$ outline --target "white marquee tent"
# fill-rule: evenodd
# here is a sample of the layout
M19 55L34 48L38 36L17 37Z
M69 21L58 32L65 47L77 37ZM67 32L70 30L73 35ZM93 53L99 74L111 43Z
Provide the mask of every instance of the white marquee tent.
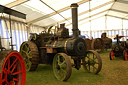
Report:
M28 32L34 32L38 33L43 30L44 30L48 27L53 25L57 25L61 23L65 23L67 28L69 28L71 34L72 25L72 21L70 5L73 3L77 3L79 5L78 10L78 26L81 31L81 34L86 34L90 36L96 37L100 37L100 35L103 32L107 32L108 36L109 35L111 34L111 38L117 33L123 35L127 35L127 32L125 32L128 28L128 11L127 13L128 7L128 0L0 0L0 4L13 9L21 12L26 14L27 15L26 20L18 18L13 16L11 17L13 21L12 23L13 37L15 37L13 41L15 41L12 43L17 44L17 45L15 49L19 49L20 44L24 41L28 39ZM7 29L9 24L8 20L4 20L5 19L1 18L1 23L0 35L3 37L9 37L9 35L7 33L8 30ZM0 13L1 16L5 16L6 19L8 18L8 15ZM100 34L95 34L98 32L100 32ZM5 43L3 42L3 44L7 44ZM121 31L121 32L118 31L122 30ZM117 30L115 31L112 30Z

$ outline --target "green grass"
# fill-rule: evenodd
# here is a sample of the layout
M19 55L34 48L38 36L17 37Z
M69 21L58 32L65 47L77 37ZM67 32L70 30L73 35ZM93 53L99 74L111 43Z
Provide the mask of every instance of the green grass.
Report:
M62 82L56 79L53 72L52 67L53 66L47 65L39 65L36 71L32 72L27 72L26 75L26 85L128 85L128 61L124 61L122 57L116 57L115 59L115 56L113 61L110 61L109 58L109 51L104 51L106 52L100 53L100 55L102 59L102 68L101 72L97 75L86 72L83 68L83 67L79 70L77 70L73 68L72 70L72 74L68 81L64 82Z

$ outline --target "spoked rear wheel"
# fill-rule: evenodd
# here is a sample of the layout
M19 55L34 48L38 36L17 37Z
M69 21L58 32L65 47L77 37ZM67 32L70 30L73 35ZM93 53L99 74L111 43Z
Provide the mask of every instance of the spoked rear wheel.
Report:
M123 53L123 57L125 61L127 60L127 56L128 56L127 50L124 50Z
M25 65L22 57L17 51L7 50L6 51L2 51L0 54L1 55L0 58L0 73L1 71L0 75L1 83L3 84L0 84L1 85L25 85L26 78L26 74Z
M85 56L82 60L84 69L91 73L98 74L100 71L102 67L102 61L99 54L95 51L91 50L89 50L88 52L87 50L86 57Z
M39 60L39 54L38 49L36 45L36 44L31 41L26 41L25 43L24 41L20 47L20 52L23 57L25 62L25 66L27 71L35 71L37 69Z
M103 52L104 50L104 44L103 40L99 38L95 38L94 40L93 38L91 45L91 49L96 51L99 52Z
M114 51L112 49L109 55L111 61L112 60L114 59Z
M54 56L53 65L53 70L56 78L61 81L65 81L69 79L71 75L72 72L72 68L70 59L67 54L63 53L59 53Z

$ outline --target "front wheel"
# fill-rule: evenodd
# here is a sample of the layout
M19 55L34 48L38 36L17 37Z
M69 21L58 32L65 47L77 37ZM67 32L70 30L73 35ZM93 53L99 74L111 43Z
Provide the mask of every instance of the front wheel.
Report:
M69 79L71 75L72 71L72 68L70 59L67 54L63 53L58 53L54 56L53 63L53 68L54 74L57 79L61 81L65 81Z
M86 52L86 55L82 60L83 65L84 69L91 73L97 74L101 71L102 65L102 61L100 56L96 51L90 50Z
M114 52L115 51L111 50L109 56L111 61L112 60L114 59Z
M123 53L123 57L125 61L127 60L127 56L128 54L126 50L124 50Z

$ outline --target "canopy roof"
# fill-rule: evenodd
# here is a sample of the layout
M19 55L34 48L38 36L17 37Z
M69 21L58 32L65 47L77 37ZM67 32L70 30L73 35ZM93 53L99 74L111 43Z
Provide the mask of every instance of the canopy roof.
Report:
M79 23L78 24L80 25L89 21L89 20L93 20L103 16L106 15L110 16L115 17L121 18L128 19L128 15L127 17L128 11L127 13L128 5L128 1L126 0L90 0L92 1L88 0L0 0L0 4L5 6L16 10L26 14L26 20L21 19L13 16L12 18L16 20L22 21L29 24L33 24L38 25L43 27L47 27L53 25L59 24L61 23L65 23L67 24L65 25L70 27L72 22L71 19L71 12L70 5L73 3L78 3L79 6L78 11L78 19Z
M107 14L109 16L120 18L122 19L126 19L127 21L128 17L128 0L116 0L116 2L114 2L109 11Z

